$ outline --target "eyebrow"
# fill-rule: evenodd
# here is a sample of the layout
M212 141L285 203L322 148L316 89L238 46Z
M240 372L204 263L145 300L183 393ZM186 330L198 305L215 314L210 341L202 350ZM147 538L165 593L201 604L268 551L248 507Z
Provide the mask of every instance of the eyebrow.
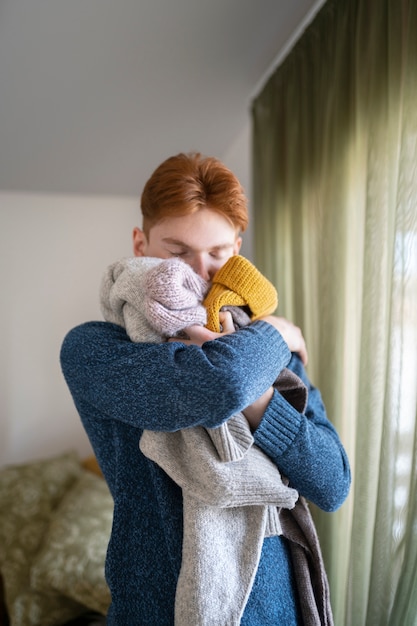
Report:
M187 249L191 249L191 247L183 241L169 237L167 237L162 239L162 241L169 244L174 245L180 246ZM224 244L219 244L209 249L214 250L219 250L228 248L233 246L235 244L231 243L222 243Z

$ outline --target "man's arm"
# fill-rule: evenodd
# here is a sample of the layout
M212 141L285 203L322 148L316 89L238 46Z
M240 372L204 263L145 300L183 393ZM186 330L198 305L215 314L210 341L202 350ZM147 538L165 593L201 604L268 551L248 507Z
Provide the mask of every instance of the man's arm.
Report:
M156 344L131 342L122 327L102 322L93 322L74 328L65 338L61 351L61 365L70 390L75 400L91 407L91 413L106 419L115 419L135 427L164 431L171 431L198 425L216 427L258 399L273 383L280 372L287 364L291 355L282 337L270 324L256 322L238 332L225 335L213 341L206 341L202 346L184 345L179 341Z
M291 352L298 354L304 366L306 366L308 362L308 355L305 341L300 328L285 318L272 315L261 318L261 319L273 325L280 333L283 338L286 342Z
M348 494L351 481L349 461L335 428L327 418L326 411L319 390L310 383L301 361L297 355L293 355L288 367L301 378L308 389L308 401L305 413L301 414L292 406L275 390L254 433L255 442L275 463L283 475L287 477L291 486L297 489L299 493L325 511L333 511L341 506Z
M308 361L308 356L305 341L300 328L296 326L291 322L284 318L271 315L260 319L273 325L280 333L283 338L286 342L291 352L298 354L303 364L306 365ZM266 392L251 405L246 408L243 412L250 425L251 429L255 430L258 426L274 393L272 385Z

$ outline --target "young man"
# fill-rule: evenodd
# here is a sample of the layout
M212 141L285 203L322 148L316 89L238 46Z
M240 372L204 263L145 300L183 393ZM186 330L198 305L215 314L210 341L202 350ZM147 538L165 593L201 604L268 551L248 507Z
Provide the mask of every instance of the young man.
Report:
M132 343L122 327L104 322L90 322L75 328L65 338L61 353L62 369L80 415L114 499L114 522L106 560L106 576L112 595L112 603L107 617L109 626L167 626L173 624L176 587L182 560L183 515L181 490L162 469L142 454L138 445L143 429L171 432L196 426L215 429L241 410L250 424L256 444L265 453L300 494L326 511L336 510L347 496L350 484L349 464L337 434L327 418L319 391L310 384L304 369L308 355L300 330L282 318L269 316L235 332L225 324L222 333L214 333L203 327L193 326L188 333L189 339L162 343ZM180 154L167 160L158 167L145 186L142 196L143 227L133 231L134 255L163 258L180 257L208 282L231 256L240 252L241 236L247 225L246 199L239 183L232 173L215 159ZM287 539L274 535L264 540L257 573L240 623L244 625L303 624L294 576L294 568ZM302 415L272 387L279 373L287 366L308 386L308 404Z

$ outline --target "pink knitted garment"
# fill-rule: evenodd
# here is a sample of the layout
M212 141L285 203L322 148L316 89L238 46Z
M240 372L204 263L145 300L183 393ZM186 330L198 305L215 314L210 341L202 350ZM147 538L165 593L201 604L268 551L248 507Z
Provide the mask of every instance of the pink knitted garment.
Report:
M197 325L206 325L207 313L202 301L208 288L208 283L194 272L191 267L179 258L162 259L149 257L134 257L119 260L108 267L103 277L100 290L101 309L105 320L123 326L126 330L131 340L135 342L160 342L169 337L173 337L188 326Z
M202 301L208 289L208 283L192 270L190 266L177 257L165 260L147 272L144 281L144 312L150 324L158 331L167 336L173 336L182 329L192 325L205 325L207 320L207 313Z

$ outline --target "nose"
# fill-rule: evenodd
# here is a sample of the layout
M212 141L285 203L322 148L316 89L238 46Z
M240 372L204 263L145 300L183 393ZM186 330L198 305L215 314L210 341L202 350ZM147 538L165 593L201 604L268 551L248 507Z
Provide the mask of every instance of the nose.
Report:
M192 261L191 265L193 270L202 278L207 281L210 281L214 275L217 269L213 265L212 261L209 256L201 255L195 255Z

